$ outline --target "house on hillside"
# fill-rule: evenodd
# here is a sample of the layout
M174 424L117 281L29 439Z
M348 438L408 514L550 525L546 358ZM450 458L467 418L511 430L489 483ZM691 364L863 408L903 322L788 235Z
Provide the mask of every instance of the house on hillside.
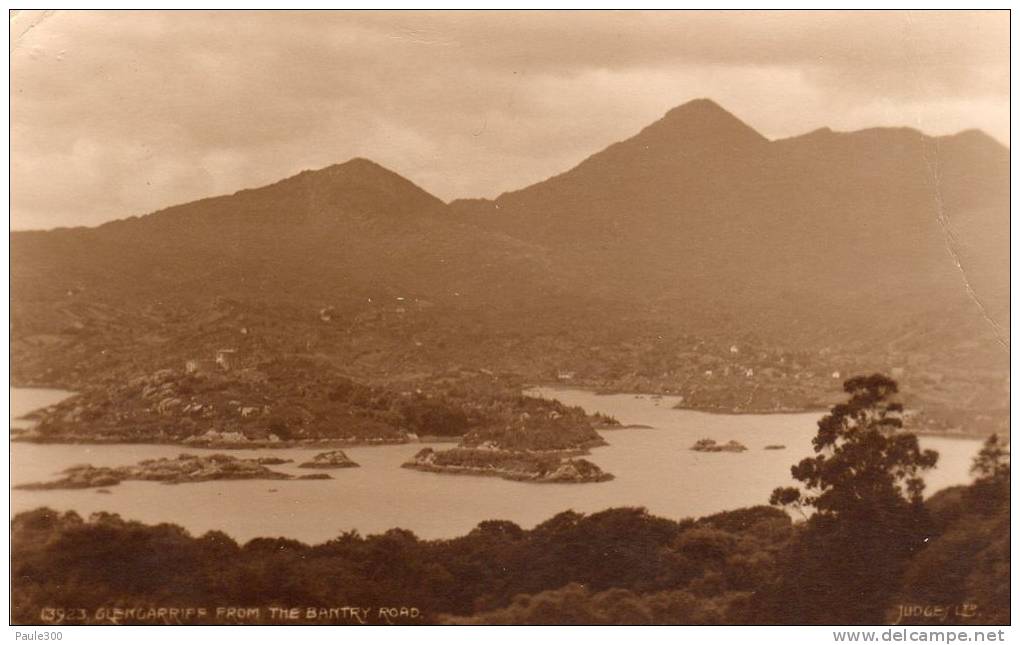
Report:
M237 350L232 348L226 348L217 350L215 359L215 363L223 370L230 370L236 359Z
M211 373L218 370L219 366L215 360L209 359L191 359L186 361L185 366L185 372L188 374L198 375Z

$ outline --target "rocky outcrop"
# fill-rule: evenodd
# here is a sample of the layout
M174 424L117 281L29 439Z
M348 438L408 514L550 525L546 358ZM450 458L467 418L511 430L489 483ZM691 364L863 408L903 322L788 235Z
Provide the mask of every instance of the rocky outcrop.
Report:
M310 461L299 464L299 468L329 469L359 467L359 465L348 458L346 454L340 450L336 450L318 454Z
M75 489L90 488L106 488L127 480L156 481L171 484L189 483L224 480L255 479L284 480L295 478L291 475L268 469L265 464L280 464L289 461L277 458L242 459L222 454L203 456L182 454L175 458L165 458L146 460L133 466L99 467L88 465L74 466L63 471L63 477L55 481L20 485L14 488L26 490Z
M184 439L182 443L201 446L225 448L241 447L245 447L254 443L275 443L279 442L279 438L274 435L268 436L262 442L254 442L246 435L239 431L219 431L210 429L201 434L194 435Z
M260 457L255 460L261 465L279 465L287 463L291 463L294 461L290 459L286 459L275 457Z
M406 444L408 423L401 415L403 400L384 388L357 383L341 375L324 363L293 358L268 358L259 351L248 354L244 365L232 370L192 371L185 360L185 369L166 369L135 375L136 368L113 377L86 384L76 396L46 408L35 415L36 426L12 433L12 440L36 442L184 444L203 448L222 449L297 446L313 446L323 450L363 444ZM364 402L386 397L389 414L383 414Z
M724 444L718 444L715 440L705 438L697 441L691 448L691 450L701 452L730 452L737 453L746 451L747 447L739 442L732 440Z
M426 447L417 453L412 460L405 463L402 467L430 472L490 476L497 476L507 480L540 483L586 483L607 481L613 479L612 475L604 472L595 464L585 459L563 457L524 451L512 451L488 449L461 448L439 451Z

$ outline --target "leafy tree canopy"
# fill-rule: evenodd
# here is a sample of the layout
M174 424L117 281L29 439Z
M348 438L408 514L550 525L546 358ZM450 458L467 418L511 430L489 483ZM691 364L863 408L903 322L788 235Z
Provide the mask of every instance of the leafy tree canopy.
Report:
M791 468L793 478L802 483L806 493L797 488L776 488L769 501L774 505L811 506L823 517L866 516L878 511L921 502L924 485L921 473L935 466L939 455L933 450L921 450L915 435L902 432L902 406L896 399L898 388L894 380L879 374L851 378L844 383L844 390L851 396L847 402L835 405L818 423L818 431L812 442L816 456L806 458Z

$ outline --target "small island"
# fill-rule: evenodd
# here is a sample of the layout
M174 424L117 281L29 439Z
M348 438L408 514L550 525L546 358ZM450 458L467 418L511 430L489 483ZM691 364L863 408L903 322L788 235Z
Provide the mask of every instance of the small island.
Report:
M786 445L784 445L775 444L765 445L764 450L782 450L786 449Z
M739 442L732 440L724 444L719 444L713 439L704 438L697 441L691 448L691 450L701 452L730 452L737 453L746 451L747 447Z
M614 477L588 460L577 457L588 454L590 448L606 445L606 441L593 429L593 424L619 426L618 421L604 415L589 416L580 407L568 407L558 401L522 396L513 400L513 412L492 418L467 432L457 447L438 451L428 447L420 451L402 467L437 473L464 474L500 477L507 480L543 483L587 483L607 481Z
M311 461L300 463L299 468L320 469L349 468L354 467L359 467L359 465L348 458L341 449L317 454Z
M72 467L61 472L62 478L53 481L18 485L15 489L28 490L46 490L95 488L104 489L128 480L147 481L156 481L168 484L175 484L227 480L257 479L272 480L312 479L330 478L328 474L322 473L297 477L269 469L265 465L284 463L290 461L277 458L242 459L222 454L203 456L182 454L175 458L146 459L133 466L99 467L86 464Z
M541 454L536 452L499 450L479 448L457 448L441 451L425 448L417 453L411 461L405 463L402 467L430 472L492 476L497 476L507 480L541 483L578 483L601 482L613 479L612 475L603 471L596 465L585 459L564 457L553 454Z

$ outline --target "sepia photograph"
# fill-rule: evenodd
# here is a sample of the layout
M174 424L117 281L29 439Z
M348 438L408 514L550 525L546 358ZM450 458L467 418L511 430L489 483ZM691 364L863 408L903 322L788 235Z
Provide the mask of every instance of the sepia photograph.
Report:
M947 627L971 642L1002 641L1010 612L1010 10L31 10L9 11L9 622L16 640L58 640L78 626L148 626L139 634L188 634L175 626L302 626L452 626L519 626L830 626L824 641L937 641Z

